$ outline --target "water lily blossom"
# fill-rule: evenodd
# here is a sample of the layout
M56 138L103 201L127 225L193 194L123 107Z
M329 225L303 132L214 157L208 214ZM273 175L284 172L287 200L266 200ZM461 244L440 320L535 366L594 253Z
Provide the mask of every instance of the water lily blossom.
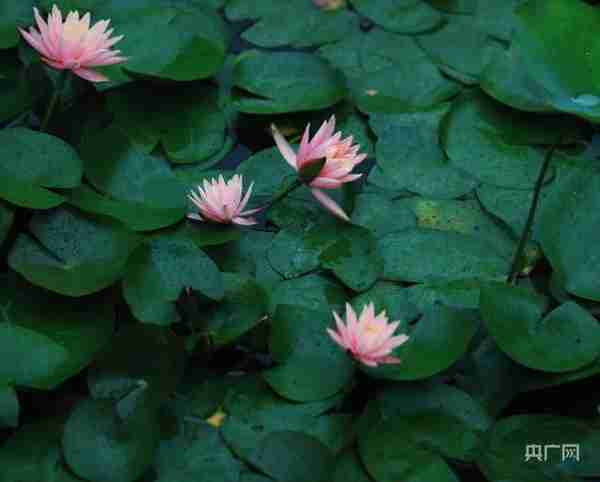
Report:
M69 12L64 22L59 8L55 4L46 21L41 17L38 10L33 8L38 30L30 26L29 31L19 28L20 32L27 42L42 55L42 60L51 67L60 70L69 70L83 79L93 82L109 81L109 79L92 69L96 67L112 65L124 62L126 58L119 55L121 51L110 48L121 40L124 36L112 37L113 29L108 29L111 20L99 21L90 27L90 12L80 17L77 11Z
M297 154L292 148L288 142L273 124L272 128L273 136L280 152L286 161L301 175L303 170L309 169L311 165L324 159L324 163L320 171L310 180L309 185L315 198L330 212L344 220L349 221L348 216L336 202L323 192L323 190L336 189L344 184L360 178L363 174L353 174L352 169L366 158L366 154L357 154L361 146L353 144L353 136L342 139L342 132L335 133L335 115L328 120L324 122L311 140L310 135L310 124L306 127Z
M225 181L221 174L218 179L204 180L203 185L197 187L197 191L192 190L188 197L200 211L199 215L196 213L188 214L188 218L200 221L209 221L224 224L234 224L247 226L257 224L255 219L251 215L261 210L261 208L244 211L252 193L253 182L243 197L243 179L241 175L234 175L229 181Z
M395 364L400 363L399 359L391 355L393 350L403 344L410 338L406 335L393 335L399 325L398 321L389 322L385 311L380 312L376 317L375 313L374 304L370 303L365 306L358 318L352 307L347 302L346 307L346 325L337 313L333 312L337 327L337 331L328 328L327 332L338 345L350 352L355 359L368 366L375 367L381 364Z

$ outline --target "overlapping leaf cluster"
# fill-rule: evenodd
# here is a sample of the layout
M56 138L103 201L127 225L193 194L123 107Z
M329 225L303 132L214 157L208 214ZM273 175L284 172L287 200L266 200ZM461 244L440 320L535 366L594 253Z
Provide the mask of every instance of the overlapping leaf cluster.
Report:
M513 404L552 386L570 401L600 373L600 178L595 124L600 118L599 8L579 0L352 0L340 10L322 11L309 0L56 0L59 8L91 11L95 18L108 18L125 38L119 46L130 61L104 70L112 82L93 86L73 76L45 134L38 124L58 79L19 38L16 27L32 24L32 6L49 9L50 0L1 0L0 5L0 238L3 261L0 296L0 429L0 481L219 482L452 482L478 474L493 482L573 481L600 476L598 392L586 397L579 418ZM336 221L302 188L274 206L257 229L186 222L187 191L207 178L238 173L255 183L254 204L262 205L287 187L295 174L274 147L267 127L274 121L292 138L309 122L317 124L334 113L344 134L352 134L372 160L362 183L336 193L353 222ZM372 301L411 337L396 353L402 364L367 368L356 364L326 336L326 329L347 300L357 309ZM532 235L517 263L518 283L505 282L528 216L539 174L551 146L557 147L542 183ZM580 444L580 461L564 460L554 451L546 462L523 461L527 444Z

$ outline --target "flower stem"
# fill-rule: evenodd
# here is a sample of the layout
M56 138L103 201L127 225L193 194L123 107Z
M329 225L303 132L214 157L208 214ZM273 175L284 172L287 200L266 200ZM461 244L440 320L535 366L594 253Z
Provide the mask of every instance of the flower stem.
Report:
M300 179L296 179L289 187L282 192L275 196L269 203L264 206L263 211L265 213L272 207L276 204L281 201L298 188L304 184Z
M61 70L56 83L56 87L53 93L48 106L40 127L40 132L46 132L49 122L63 92L69 72L68 70Z
M515 285L520 269L521 260L528 241L530 236L536 212L539 202L540 193L543 186L547 171L554 153L560 142L560 140L550 148L546 155L535 184L534 195L530 207L527 220L517 246L507 278L506 282Z

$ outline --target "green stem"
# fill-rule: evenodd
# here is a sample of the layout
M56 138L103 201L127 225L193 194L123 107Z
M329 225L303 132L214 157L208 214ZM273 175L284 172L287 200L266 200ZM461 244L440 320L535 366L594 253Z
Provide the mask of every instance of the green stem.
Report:
M68 70L62 70L59 74L55 89L50 100L49 104L41 124L40 129L41 132L46 132L49 122L63 92L69 72Z
M296 179L293 184L292 184L284 191L276 196L262 209L265 214L269 209L289 195L291 193L303 185L302 181Z
M510 270L507 276L507 283L515 285L520 270L520 266L523 253L529 240L530 234L539 202L540 193L543 186L547 171L554 153L560 142L559 141L549 149L546 155L536 182L534 190L534 195L530 207L527 220L513 258Z

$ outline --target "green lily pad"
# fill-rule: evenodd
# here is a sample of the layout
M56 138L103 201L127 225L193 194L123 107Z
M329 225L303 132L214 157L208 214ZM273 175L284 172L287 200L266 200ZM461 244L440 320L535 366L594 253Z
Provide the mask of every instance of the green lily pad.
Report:
M477 184L476 180L466 172L450 164L440 145L439 134L440 125L448 112L449 104L444 103L427 110L408 112L396 114L375 114L370 117L370 125L378 137L376 148L378 171L373 171L369 177L369 182L380 187L398 192L404 189L429 197L441 199L452 199L472 191Z
M371 113L375 112L392 113L404 112L408 110L428 108L453 97L459 90L457 84L442 76L437 68L412 37L398 35L377 29L367 33L359 32L339 42L322 47L318 52L335 67L344 73L354 102L361 111Z
M322 267L332 271L335 276L349 288L357 292L365 291L375 283L383 271L383 261L377 250L376 240L371 231L362 227L348 224L338 231L338 238L322 252L319 258Z
M421 0L352 0L353 5L359 13L369 18L382 27L387 30L403 34L412 34L429 30L440 24L443 20L441 13L436 10L425 1Z
M328 482L334 463L334 459L330 451L321 443L313 437L298 432L286 431L279 431L268 435L263 439L253 455L252 464L268 475L274 480L281 482L291 481L298 482Z
M469 84L477 84L483 69L488 63L491 55L497 50L502 49L501 45L495 40L490 38L486 32L480 29L478 24L473 21L473 17L462 15L447 16L444 26L418 36L417 41L434 60L441 70L460 81Z
M397 417L407 417L407 428L412 429L410 434L426 444L433 443L437 451L446 457L471 462L478 457L484 440L483 436L492 425L493 420L483 407L467 393L451 386L424 382L393 386L382 391L374 402L383 420L392 420ZM421 417L431 417L430 421L438 420L442 426L438 427L416 421ZM447 429L447 433L441 434L439 430Z
M189 81L207 78L215 74L223 65L228 43L228 36L222 19L214 12L201 5L196 6L184 3L156 6L155 2L135 2L130 8L124 8L120 5L104 5L95 11L100 18L104 15L113 19L115 31L126 35L117 46L129 60L120 66L126 71L150 76L179 81ZM156 35L160 35L160 42L155 41Z
M356 450L348 450L337 459L332 481L335 482L370 482L372 481L362 464Z
M14 47L19 43L20 35L17 29L18 26L24 27L32 21L33 17L33 12L34 0L7 0L0 5L0 49L6 49Z
M18 427L19 423L20 406L17 394L14 387L8 385L0 385L0 427L14 428Z
M135 85L112 91L107 95L108 109L115 114L115 120L136 147L146 153L151 153L160 142L169 160L176 163L198 163L206 169L220 160L214 156L225 146L225 115L217 106L217 89L195 83L177 89L145 88ZM148 104L148 97L156 98L150 111Z
M190 240L180 236L166 235L158 235L148 239L135 252L128 262L127 274L123 283L123 294L133 313L141 322L166 325L180 321L175 304L182 292L187 288L195 290L212 299L222 299L224 292L222 276L214 262Z
M489 436L488 446L477 464L486 477L493 481L510 480L521 482L532 482L538 480L547 480L553 482L574 482L581 479L575 477L597 477L600 472L598 460L593 454L597 452L600 442L597 425L586 420L548 415L519 415L503 419L496 424ZM540 446L542 459L530 458L528 463L525 462L526 448L533 445ZM563 443L576 449L573 444L579 447L579 459L563 456ZM544 447L548 445L553 445L546 450L546 459L544 459Z
M442 143L453 165L468 172L484 183L502 187L528 189L533 187L538 176L546 152L533 144L554 144L562 139L562 143L577 133L577 126L572 121L556 116L541 116L514 111L478 93L473 93L462 97L455 101L442 129Z
M378 248L384 260L384 279L395 281L416 282L436 282L457 280L478 279L499 280L506 275L510 262L510 257L504 249L495 245L484 238L450 231L441 231L433 229L412 229L389 234L378 241Z
M345 93L343 82L338 73L317 56L305 53L246 51L239 57L235 65L233 81L237 91L234 101L235 106L243 113L272 114L315 110L328 107L340 101Z
M480 88L496 100L516 109L534 112L550 112L554 110L550 103L547 92L541 86L539 82L528 69L524 67L525 57L521 51L521 47L516 43L512 43L507 50L497 49L492 53L487 64L481 73L480 82Z
M101 482L129 482L138 479L150 465L158 444L159 434L158 420L154 415L146 413L142 416L123 421L118 418L113 401L84 399L74 407L65 425L62 443L65 460L74 473L85 479Z
M42 480L52 480L58 482L77 482L81 480L73 475L64 464L61 453L61 437L63 425L62 421L57 419L48 419L24 425L7 440L0 448L0 459L3 469L0 473L0 482L38 482Z
M133 324L122 328L115 336L110 346L100 354L88 373L88 385L93 399L119 401L138 388L143 388L144 401L149 408L157 408L174 392L184 369L184 356L182 344L174 334L161 327L138 324Z
M226 404L227 416L222 427L222 431L224 438L238 456L247 461L251 461L254 450L259 446L262 440L271 433L286 430L303 433L314 437L330 449L333 453L337 453L351 441L351 424L347 414L319 415L314 414L311 409L323 404L321 402L302 404L288 402L274 396L272 400L264 400L265 405L253 406L251 410L248 403L238 403L234 404L230 402ZM233 400L238 401L247 400L252 395L241 390Z
M280 305L274 315L272 321L272 329L270 337L270 351L279 365L264 372L263 377L276 392L286 398L297 401L308 401L321 400L336 394L351 380L353 373L352 363L346 355L331 339L327 334L326 329L331 323L331 316L328 312L310 310L290 305Z
M436 305L425 310L420 319L413 321L411 325L404 323L398 328L397 333L406 333L410 339L393 352L402 361L398 364L388 365L380 365L375 368L361 366L362 370L374 377L395 380L417 380L427 378L446 369L464 355L479 326L479 320L476 311L452 308L441 305Z
M10 128L0 131L0 154L4 161L1 169L0 196L12 203L20 206L41 209L47 209L56 206L63 202L63 197L47 189L50 188L74 188L81 182L82 170L82 163L75 150L63 141L53 136L23 128Z
M0 120L2 122L22 113L31 108L34 103L45 91L45 79L43 71L39 66L33 65L28 67L24 66L15 58L12 50L8 50L4 51L0 50ZM26 12L28 17L32 16L33 10L31 9ZM2 41L2 26L0 26L0 44ZM17 34L16 28L10 30L10 34ZM7 17L2 14L0 9L0 17L3 21ZM18 6L27 4L27 2L18 2ZM0 8L2 9L6 2Z
M1 246L4 242L14 221L14 211L4 203L0 203L0 244Z
M278 282L272 287L269 298L269 313L274 313L278 305L294 305L300 307L304 307L311 310L324 311L336 310L342 307L346 299L346 297L343 287L324 276L319 274L310 274L302 277Z
M481 296L481 312L491 334L502 351L519 363L534 369L552 372L567 372L581 368L593 362L600 354L600 329L595 318L574 302L567 302L544 316L545 300L526 289L497 284L492 284L482 289Z
M564 282L564 287L568 292L583 298L600 301L600 253L598 222L600 199L600 181L595 170L575 168L556 185L552 192L544 202L539 213L539 237L544 253L557 273Z
M242 465L239 461L235 459L217 431L209 425L194 421L184 419L178 421L175 433L161 439L154 465L157 476L157 482L170 482L176 480L180 482L195 482L199 480L218 480L224 482L238 482Z
M458 482L458 478L435 449L435 442L431 444L423 443L411 437L412 433L407 434L407 420L401 416L393 419L383 421L377 424L359 438L359 447L361 458L370 474L379 482L394 482L400 480L404 480L412 482L424 482L433 480L441 482ZM425 427L436 422L442 427L440 419L433 421L422 417L414 421L412 430L418 431L420 425Z
M10 267L34 284L67 296L81 296L99 291L117 281L124 273L128 258L139 242L139 238L108 218L92 217L67 208L34 214L29 225L30 234L21 233L12 247L8 260Z
M412 210L404 202L391 200L386 196L376 193L361 193L355 199L355 205L352 214L352 222L357 225L363 226L371 231L376 238L380 238L391 233L411 228L416 227L416 219Z
M308 47L333 42L341 39L358 29L359 20L357 16L344 9L337 10L332 12L325 12L313 4L312 0L291 0L284 4L274 3L269 0L232 0L227 3L226 14L229 20L238 21L253 19L260 20L242 33L242 38L251 43L266 48L288 45L298 48ZM281 22L281 18L286 18L286 22Z
M593 121L600 119L600 92L598 85L600 70L594 60L598 52L598 48L594 40L600 14L596 8L581 1L558 0L544 1L533 0L524 3L516 9L517 27L513 40L523 54L522 68L526 69L531 77L535 78L545 92L545 96L556 110L575 114Z
M113 331L113 320L109 310L94 309L94 303L102 303L102 298L93 298L85 300L73 300L61 297L30 285L13 275L4 275L2 278L4 289L0 295L1 315L0 326L3 364L0 373L0 380L8 380L19 386L41 389L52 389L81 371L91 361L110 339Z
M258 283L251 278L235 273L223 273L224 296L221 302L208 314L207 326L214 344L218 346L231 343L253 328L266 318L268 307L268 294Z

